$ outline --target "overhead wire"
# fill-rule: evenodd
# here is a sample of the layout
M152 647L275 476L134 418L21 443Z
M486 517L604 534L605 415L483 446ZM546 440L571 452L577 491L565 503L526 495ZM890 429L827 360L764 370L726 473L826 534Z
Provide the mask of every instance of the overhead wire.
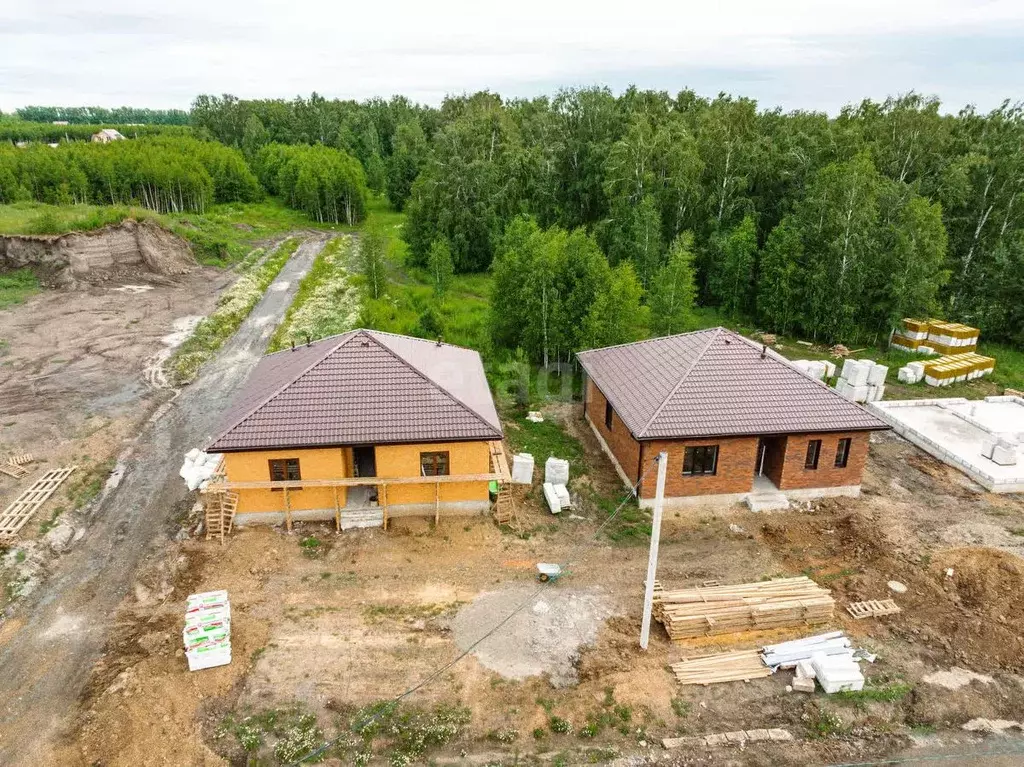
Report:
M386 713L390 713L400 702L431 683L466 657L483 642L497 632L538 597L543 590L553 582L552 580L541 581L537 588L508 614L478 639L473 642L453 659L436 669L418 682L390 700L352 728L357 732L362 731ZM607 525L611 523L630 500L636 497L641 485L658 461L657 455L614 510L598 527L588 541L597 538ZM346 736L342 735L328 741L313 751L290 763L288 767L294 767L322 755ZM572 562L576 552L584 546L586 541L580 541L571 549L564 559L563 570Z

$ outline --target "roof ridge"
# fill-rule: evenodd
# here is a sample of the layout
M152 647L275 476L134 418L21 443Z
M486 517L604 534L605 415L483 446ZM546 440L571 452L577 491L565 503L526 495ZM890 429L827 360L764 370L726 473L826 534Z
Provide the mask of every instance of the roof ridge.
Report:
M348 335L353 335L363 330L362 328L354 328L349 330L316 339L312 339L308 344L301 344L298 346L288 347L264 354L261 359L273 357L288 352L294 351L302 346L310 346L315 344L319 344Z
M703 357L715 340L720 337L722 333L725 329L719 325L714 331L702 350L697 354L674 387L670 391L641 430L637 437L642 438L655 420L660 414L674 394L678 391L696 365Z
M630 342L584 350L576 353L576 355L587 354L591 352L603 351L657 342L676 337L692 335L724 330L723 326L714 326L716 327L703 328L691 331L664 336L659 336Z
M455 344L438 339L429 339L374 329L368 328L360 328L359 330L372 334L377 334L407 340L411 340L431 344L438 344L452 348L457 349L476 352L477 350L468 347Z
M481 414L428 375L417 366L372 336L375 331L366 331L367 335L373 340L376 345L413 371L421 378L461 407L489 429L497 429L500 433L500 428L496 427L484 418ZM399 334L388 334L398 336ZM426 339L416 339L424 341Z
M336 351L358 335L362 331L347 331L348 337L339 343L328 348L326 352L296 375L289 378L287 382L279 387L266 397L262 399L254 406L227 428L223 429L217 437L210 441L210 445L215 444L226 437L229 433L246 421L258 411L289 388L297 381L330 356ZM338 334L339 337L347 334Z

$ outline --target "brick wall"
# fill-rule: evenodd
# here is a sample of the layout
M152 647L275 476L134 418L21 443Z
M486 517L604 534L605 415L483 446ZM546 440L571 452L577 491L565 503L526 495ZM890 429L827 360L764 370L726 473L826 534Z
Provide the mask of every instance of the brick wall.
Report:
M628 428L613 410L612 429L608 429L605 424L605 409L607 400L600 390L588 376L585 393L585 414L608 445L625 474L634 482L638 474L640 445L632 436Z
M662 450L668 453L665 497L745 493L752 489L757 453L758 438L754 437L739 437L696 440L656 440L643 443L643 456L645 469ZM684 476L682 472L685 448L716 444L720 447L716 475ZM653 469L647 476L641 488L641 496L646 499L654 497L656 488L656 473Z
M781 490L860 485L869 447L869 433L865 432L820 434L789 435L787 439L785 459L782 472L781 483L777 483ZM822 443L817 470L804 469L808 443L811 439L820 439ZM846 468L836 468L834 464L839 440L847 436L852 439L849 457Z

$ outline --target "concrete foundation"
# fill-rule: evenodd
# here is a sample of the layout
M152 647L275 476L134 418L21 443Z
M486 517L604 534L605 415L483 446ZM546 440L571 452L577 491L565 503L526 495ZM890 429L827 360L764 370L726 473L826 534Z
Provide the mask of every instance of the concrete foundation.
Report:
M897 433L940 460L960 470L990 492L1007 493L1024 492L1024 399L1014 396L1000 396L978 401L956 398L917 400L904 400L870 403L869 408L891 425ZM983 455L984 447L1000 440L1008 441L1016 452L1017 465L1001 465Z
M744 493L665 497L664 502L664 509L681 508L687 508L697 506L727 506L746 502L755 492ZM860 497L860 485L799 489L778 491L791 501L806 501L829 497ZM641 499L639 505L646 509L653 508L654 503L653 499Z
M474 516L489 513L491 506L490 501L465 501L461 502L442 503L440 507L440 518ZM237 528L252 525L281 525L286 521L284 512L251 512L236 514L234 524ZM388 520L407 517L433 517L435 513L435 504L420 504L393 505L388 507ZM335 512L333 508L298 510L292 512L291 516L292 522L311 521L334 521ZM383 511L382 507L370 507L348 508L341 509L343 520L347 513L362 514L371 510Z

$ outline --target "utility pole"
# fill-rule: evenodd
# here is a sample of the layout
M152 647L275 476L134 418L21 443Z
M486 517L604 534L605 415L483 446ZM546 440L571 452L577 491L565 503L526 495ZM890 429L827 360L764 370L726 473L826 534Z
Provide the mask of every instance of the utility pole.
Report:
M652 613L654 583L656 575L666 476L667 472L667 452L660 452L657 458L658 470L653 515L648 567L647 572L640 643L641 648L646 650L648 646Z

